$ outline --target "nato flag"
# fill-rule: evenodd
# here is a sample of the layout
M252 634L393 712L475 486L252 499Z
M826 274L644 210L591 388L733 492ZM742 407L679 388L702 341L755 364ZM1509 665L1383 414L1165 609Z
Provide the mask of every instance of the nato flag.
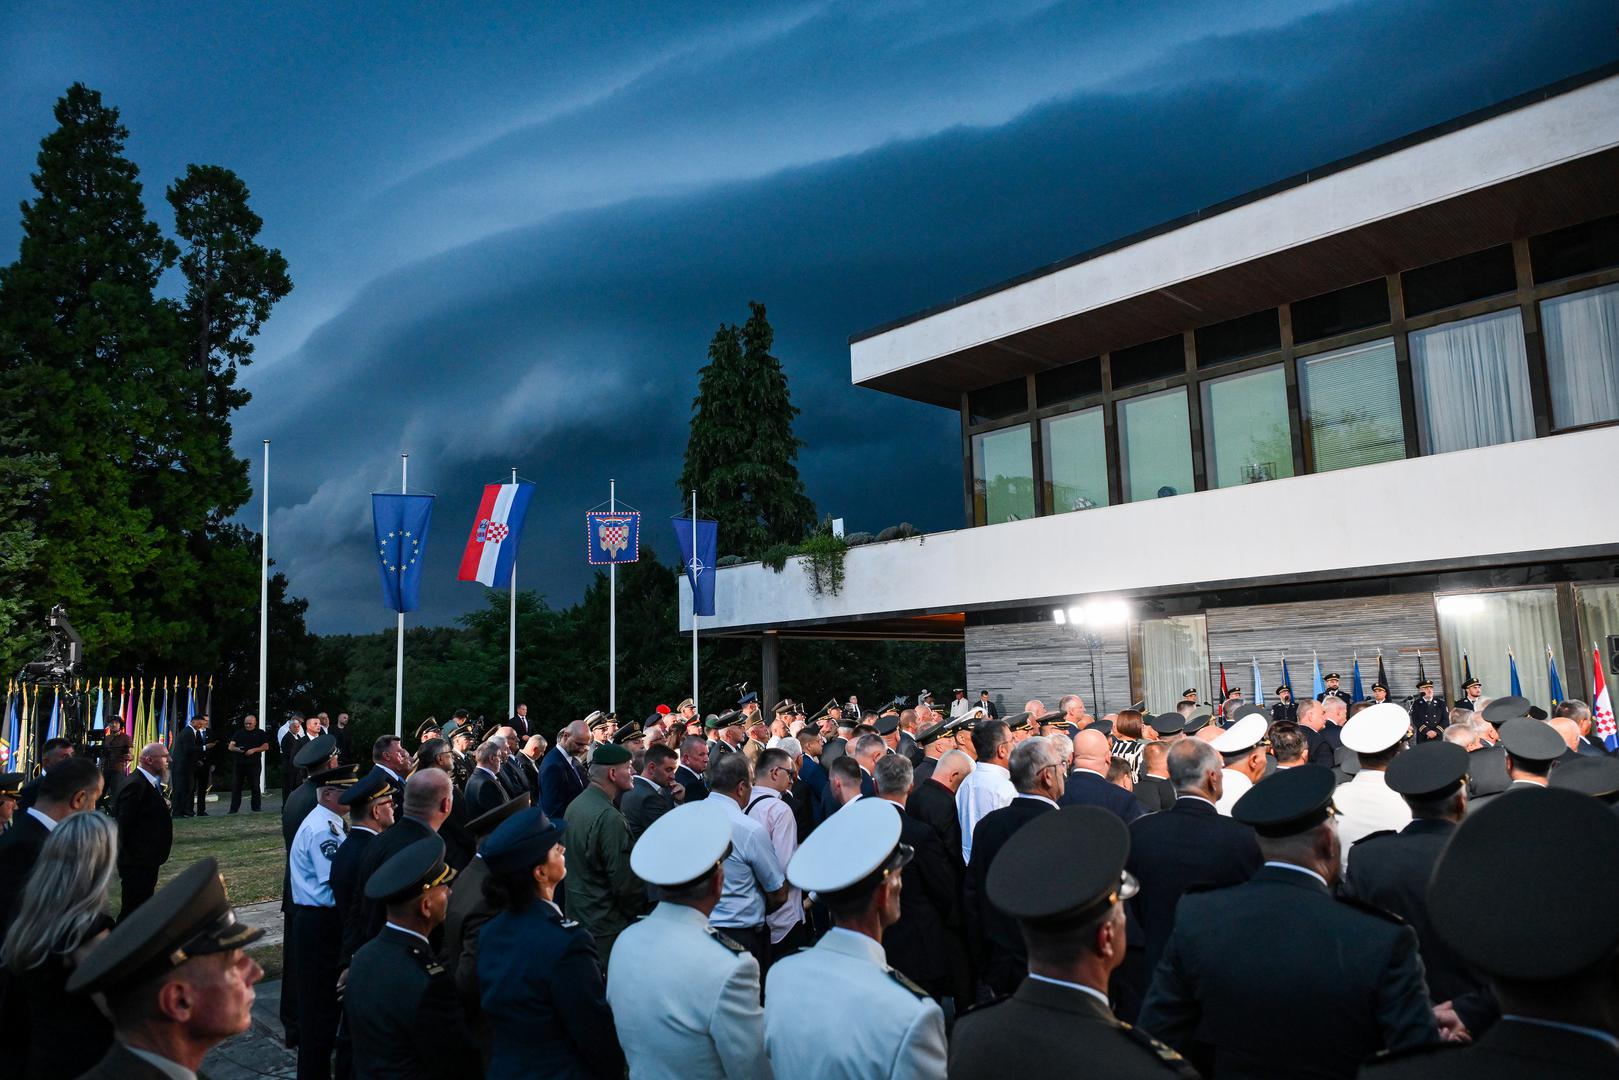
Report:
M429 495L372 494L375 544L383 590L384 605L401 614L419 608L420 581L434 496Z
M715 612L714 599L715 563L717 559L717 521L698 519L695 523L695 536L691 517L675 517L671 520L679 542L684 570L693 593L694 615L713 616Z

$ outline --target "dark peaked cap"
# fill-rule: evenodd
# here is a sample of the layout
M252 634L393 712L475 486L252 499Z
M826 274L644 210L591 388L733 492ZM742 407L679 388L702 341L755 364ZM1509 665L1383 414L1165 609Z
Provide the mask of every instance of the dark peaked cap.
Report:
M384 861L372 874L366 883L364 892L367 898L388 904L417 897L440 884L446 884L455 878L455 871L444 862L445 843L438 835L431 835L408 845Z
M466 823L466 829L476 837L487 835L507 819L522 810L529 808L531 799L529 792L523 792L511 799L473 818Z
M321 735L312 741L295 755L294 764L300 768L308 768L329 758L335 751L336 747L335 739L331 734L327 733Z
M1501 731L1501 744L1513 759L1528 762L1551 762L1561 757L1568 749L1561 736L1544 721L1515 722Z
M1322 766L1303 765L1290 769L1282 770L1256 784L1235 803L1231 817L1253 827L1261 837L1279 838L1297 835L1317 826L1330 816L1336 781L1332 771Z
M1550 787L1565 788L1589 795L1611 804L1619 801L1619 757L1582 755L1576 758L1563 762L1551 771L1549 778Z
M985 889L992 903L1012 918L1034 925L1056 927L1079 924L1101 914L1111 904L1134 896L1140 886L1124 869L1130 846L1130 832L1119 817L1098 807L1070 806L1035 818L1011 836L991 863ZM1062 857L1054 860L1053 853L1062 852Z
M1466 961L1490 975L1519 980L1549 980L1569 976L1613 958L1619 947L1619 858L1619 818L1602 802L1572 791L1551 789L1518 793L1486 804L1462 821L1436 867L1427 893L1430 915L1440 936ZM1578 918L1565 917L1568 912L1581 912Z
M1532 705L1528 699L1520 696L1508 696L1492 700L1483 711L1483 718L1499 729L1511 721L1529 716Z
M1458 745L1440 740L1423 743L1399 754L1386 769L1386 785L1401 795L1419 800L1441 798L1457 792L1468 773L1468 752Z
M350 808L368 804L373 801L391 796L393 789L391 777L383 770L374 768L348 788L339 798L339 804Z

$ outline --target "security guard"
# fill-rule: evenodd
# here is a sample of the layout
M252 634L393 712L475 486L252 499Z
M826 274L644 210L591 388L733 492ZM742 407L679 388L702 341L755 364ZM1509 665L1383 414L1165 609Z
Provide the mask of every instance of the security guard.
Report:
M1434 696L1434 685L1431 679L1425 678L1418 683L1419 696L1410 704L1410 711L1416 743L1421 743L1442 739L1444 730L1448 725L1448 709Z
M1619 820L1608 806L1575 791L1552 790L1501 800L1468 816L1443 852L1427 894L1434 928L1466 962L1485 973L1503 1014L1478 1040L1462 1049L1434 1048L1367 1067L1360 1075L1371 1080L1492 1080L1509 1077L1611 1077L1619 1074L1619 1043L1612 1026L1612 988L1619 951L1619 875L1614 872L1613 852L1619 849Z
M1338 835L1331 816L1335 780L1330 769L1304 765L1278 772L1252 788L1235 806L1232 817L1255 828L1265 863L1245 884L1183 896L1176 908L1175 923L1139 1015L1139 1025L1192 1059L1204 1075L1350 1077L1364 1059L1382 1049L1403 1049L1439 1039L1424 981L1414 933L1396 918L1370 907L1334 899L1331 889L1340 869Z
M990 901L1018 921L1029 950L1028 976L1010 998L966 1013L956 1025L950 1051L949 1074L953 1080L1074 1076L1076 1052L1082 1053L1087 1073L1126 1080L1197 1075L1175 1050L1114 1017L1108 998L1109 975L1126 959L1125 902L1137 893L1137 882L1124 868L1130 845L1130 831L1116 815L1097 807L1075 806L1040 816L1010 838L992 864L986 887ZM1063 851L1063 873L1052 874L1052 852Z
M1455 700L1452 707L1463 708L1472 710L1476 707L1475 703L1481 695L1481 682L1475 677L1471 677L1463 683L1464 697Z
M411 844L385 861L365 884L366 897L386 905L387 919L383 931L354 954L343 1005L353 1043L355 1080L425 1080L461 1078L476 1070L477 1048L469 1031L450 975L429 946L428 935L443 922L456 872L444 862L445 844L435 836Z
M299 1040L297 1000L299 981L297 970L296 924L291 877L290 849L297 831L317 802L317 789L308 777L310 773L336 767L338 763L335 739L330 734L322 734L304 745L296 754L293 764L305 778L284 800L281 816L284 847L288 855L283 881L282 908L284 919L282 993L279 1005L279 1014L289 1047L295 1047Z
M731 822L711 800L676 807L651 825L633 850L630 864L637 876L660 891L661 901L646 918L627 928L615 943L608 966L606 995L615 1017L618 1036L633 1077L675 1080L747 1080L772 1074L765 1052L758 963L746 948L707 923L724 890L724 861L731 848ZM664 977L648 978L646 958L655 956Z
M289 857L294 917L298 1000L297 1005L299 1035L297 1076L302 1080L330 1077L339 1017L337 992L342 926L330 881L332 862L345 838L340 795L356 782L356 766L348 765L313 773L308 781L316 787L318 802L295 833Z
M1274 692L1279 701L1271 707L1270 716L1272 723L1288 722L1296 723L1298 715L1298 704L1292 700L1290 687L1284 684L1277 687Z
M1335 672L1326 675L1324 679L1325 689L1323 693L1317 696L1317 700L1321 701L1330 696L1339 698L1343 701L1346 707L1352 704L1352 699L1348 692L1339 689L1340 675Z
M901 842L900 809L883 799L855 800L827 818L799 847L787 869L788 880L830 910L835 925L813 946L773 963L766 980L765 1044L776 1075L783 1077L943 1077L947 1068L943 1013L923 989L887 965L881 936L900 916L901 870L913 852ZM831 1039L822 1023L806 1021L805 1002L837 1001L841 1018Z
M1186 688L1182 694L1180 704L1189 704L1195 707L1198 703L1198 692L1196 688Z

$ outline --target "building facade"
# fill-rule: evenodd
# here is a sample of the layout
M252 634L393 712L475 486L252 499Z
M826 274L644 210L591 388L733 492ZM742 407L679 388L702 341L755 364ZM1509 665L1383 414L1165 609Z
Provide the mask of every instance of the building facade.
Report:
M839 594L815 595L800 574L749 564L719 570L717 616L701 620L703 631L765 635L766 697L772 691L774 639L791 634L965 639L968 683L1008 706L1076 690L1105 712L1139 700L1161 712L1191 686L1210 701L1222 677L1253 699L1255 665L1267 699L1283 676L1307 691L1315 663L1348 679L1357 660L1368 692L1381 660L1394 698L1413 695L1420 670L1458 698L1465 664L1492 697L1507 693L1513 664L1527 696L1548 704L1550 660L1570 697L1589 698L1596 649L1609 664L1608 635L1619 634L1619 74L1610 68L1384 146L852 339L853 382L960 412L963 529L850 549Z

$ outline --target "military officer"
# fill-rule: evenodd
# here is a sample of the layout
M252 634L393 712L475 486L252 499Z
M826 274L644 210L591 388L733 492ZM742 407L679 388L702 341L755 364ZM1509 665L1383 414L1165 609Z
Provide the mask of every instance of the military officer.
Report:
M639 878L658 889L661 900L646 918L628 927L616 941L608 966L606 996L615 1016L617 1031L632 1077L677 1080L745 1080L772 1075L765 1052L758 963L746 948L707 923L724 890L724 863L731 846L731 824L712 800L676 807L653 823L632 852L631 867ZM646 960L654 955L660 968L677 978L647 978Z
M1292 700L1291 688L1284 684L1277 687L1274 693L1278 700L1270 709L1271 723L1289 722L1296 723L1298 719L1298 704Z
M490 1034L482 1013L477 980L477 953L482 927L496 912L481 888L487 876L487 863L475 853L457 877L442 924L444 937L443 961L453 980L474 1040L485 1064L489 1057ZM522 793L505 803L469 821L466 828L476 850L497 827L513 815L529 808L531 801L528 793Z
M392 778L383 770L373 770L342 793L338 800L349 815L349 830L332 860L330 878L334 900L341 919L343 938L342 955L349 956L357 949L363 939L360 871L370 842L393 823Z
M1415 738L1418 743L1441 739L1448 724L1448 709L1434 695L1434 685L1431 679L1423 678L1418 684L1419 696L1411 702L1410 711Z
M857 799L823 821L798 849L788 867L788 880L829 908L835 925L813 946L773 963L766 981L765 1044L777 1077L939 1078L946 1074L944 1015L924 990L885 963L882 934L900 915L901 869L913 854L901 841L900 809L884 799ZM842 1017L833 1038L819 1022L806 1022L805 1002L836 1001Z
M1481 696L1481 682L1475 677L1469 677L1463 684L1464 696L1454 701L1453 707L1474 710L1477 702Z
M1372 700L1373 704L1380 704L1388 700L1388 688L1381 682L1374 681L1371 686Z
M1596 1078L1619 1075L1619 1045L1612 1018L1614 974L1619 958L1619 877L1612 872L1612 853L1619 848L1619 820L1608 806L1577 792L1553 790L1501 800L1468 814L1441 856L1426 897L1435 929L1465 961L1486 975L1503 1014L1475 1043L1460 1049L1432 1048L1364 1068L1360 1076L1376 1080L1488 1080L1528 1076Z
M299 951L296 946L296 923L290 875L290 849L298 829L317 802L317 789L308 777L310 773L336 767L338 763L335 739L327 733L307 741L297 752L293 762L296 773L306 778L286 796L282 809L281 822L285 850L289 856L284 874L282 894L282 909L284 917L282 992L279 1005L279 1013L289 1046L295 1046L299 1039L297 1003L298 977L296 967Z
M1195 709L1198 703L1198 692L1196 688L1188 688L1183 690L1180 703L1192 705Z
M415 738L418 748L432 738L444 737L448 739L448 732L443 729L435 717L429 716L420 723L415 733Z
M1211 741L1212 748L1221 754L1224 764L1222 771L1222 793L1216 805L1219 813L1230 816L1237 801L1265 776L1268 724L1262 707L1248 706L1249 710Z
M1343 746L1358 755L1359 767L1351 780L1340 785L1335 796L1342 855L1346 862L1350 848L1357 841L1374 832L1403 829L1412 821L1411 811L1405 800L1387 785L1385 771L1406 746L1411 734L1409 715L1397 704L1386 703L1368 707L1349 719L1343 730Z
M569 853L568 864L569 877L565 897L567 915L593 934L598 955L609 956L616 936L645 910L645 889L630 869L629 856L632 845L626 820L615 804L632 785L631 753L615 743L599 744L589 771L590 785L569 805L564 842Z
M1584 793L1611 805L1619 804L1619 759L1611 756L1596 756L1582 755L1576 758L1564 761L1550 772L1549 786L1555 788L1566 788Z
M745 713L735 710L728 710L720 714L708 717L704 723L709 735L708 748L710 759L715 758L738 750L747 738L743 726Z
M1203 1075L1352 1077L1362 1061L1382 1049L1402 1049L1435 1041L1438 1037L1412 930L1387 913L1332 897L1332 886L1340 874L1339 842L1332 814L1334 779L1330 769L1304 765L1278 772L1252 788L1235 806L1232 817L1255 828L1265 864L1243 885L1183 896L1176 908L1175 923L1140 1012L1139 1025L1192 1058Z
M340 796L356 782L356 766L350 764L313 773L308 781L316 788L317 803L296 831L288 858L292 891L298 988L298 1080L330 1077L339 1016L337 993L342 926L330 880L332 862L345 838Z
M365 884L366 897L386 906L387 920L381 933L354 953L343 1005L352 1040L355 1080L426 1080L460 1078L476 1068L476 1050L449 972L432 951L428 937L444 920L455 872L445 861L445 843L435 835L409 845L382 863Z
M1521 696L1492 700L1485 713L1499 727L1510 784L1501 792L1474 797L1469 812L1475 812L1494 801L1514 793L1547 787L1552 767L1568 749L1561 736L1547 724L1521 714L1526 711L1529 703ZM1519 713L1514 717L1508 723L1508 715Z
M1338 673L1333 672L1326 675L1324 679L1325 691L1316 697L1319 702L1328 697L1336 697L1342 700L1346 707L1353 703L1349 693L1339 688L1340 677Z
M1137 894L1137 882L1124 868L1130 845L1130 831L1116 815L1097 807L1075 806L1040 816L1010 838L992 865L986 886L990 901L1017 920L1028 946L1028 976L1011 997L965 1014L954 1029L948 1070L952 1080L994 1080L1009 1075L1031 1080L1073 1076L1075 1047L1082 1047L1087 1071L1112 1078L1197 1077L1177 1052L1114 1016L1108 997L1109 976L1125 959L1127 931L1124 902ZM1051 874L1052 852L1064 851L1064 873Z

